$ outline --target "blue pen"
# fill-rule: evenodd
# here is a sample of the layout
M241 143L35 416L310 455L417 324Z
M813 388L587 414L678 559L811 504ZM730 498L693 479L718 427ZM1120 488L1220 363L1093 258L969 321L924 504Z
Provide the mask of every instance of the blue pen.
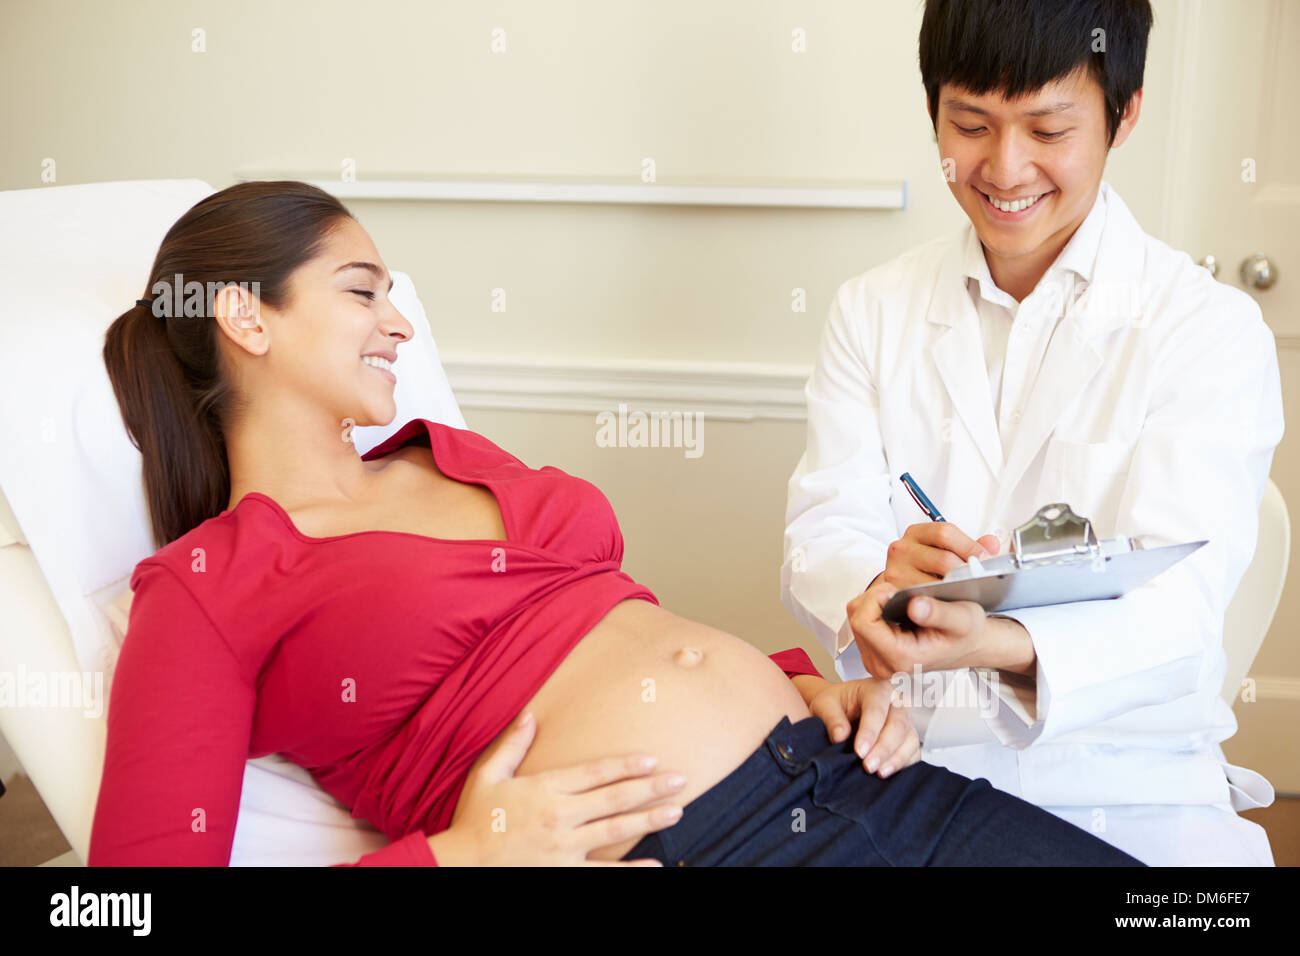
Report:
M908 473L904 473L899 477L911 495L923 512L933 521L944 522L944 518Z

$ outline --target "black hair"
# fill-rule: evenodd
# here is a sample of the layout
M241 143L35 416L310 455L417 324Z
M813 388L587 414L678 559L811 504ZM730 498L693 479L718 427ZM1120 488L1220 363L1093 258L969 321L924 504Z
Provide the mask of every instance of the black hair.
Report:
M1011 100L1065 78L1085 66L1103 91L1108 132L1107 146L1113 143L1124 110L1133 94L1142 87L1148 37L1154 19L1149 0L926 0L919 40L919 66L936 130L940 84L947 83L980 95L996 91Z

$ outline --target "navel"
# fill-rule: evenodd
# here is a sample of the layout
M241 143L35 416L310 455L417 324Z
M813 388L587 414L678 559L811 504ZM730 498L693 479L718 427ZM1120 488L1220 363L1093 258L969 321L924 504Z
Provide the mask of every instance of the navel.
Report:
M673 660L675 664L684 667L695 667L703 658L703 652L697 648L691 647L683 647L675 653Z

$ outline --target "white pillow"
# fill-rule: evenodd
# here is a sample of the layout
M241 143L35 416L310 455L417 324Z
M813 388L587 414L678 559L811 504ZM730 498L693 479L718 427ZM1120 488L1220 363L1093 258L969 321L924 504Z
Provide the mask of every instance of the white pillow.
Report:
M140 454L128 438L102 360L103 335L111 321L145 292L148 271L164 234L181 214L213 189L197 179L108 183L0 192L0 355L7 360L0 381L0 489L68 625L80 668L104 673L104 692L107 696L129 605L129 580L136 563L154 552L142 485ZM299 768L273 755L248 762L231 864L308 865L345 861L386 843L365 821L355 820ZM413 340L398 349L397 415L389 425L356 428L352 436L359 454L368 451L414 417L466 427L443 370L426 316L408 276L394 271L392 299L416 330Z

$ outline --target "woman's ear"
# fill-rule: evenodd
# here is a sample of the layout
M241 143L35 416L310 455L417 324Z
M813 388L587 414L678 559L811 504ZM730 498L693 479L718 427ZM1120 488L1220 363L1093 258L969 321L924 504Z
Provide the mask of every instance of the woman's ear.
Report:
M242 284L235 283L225 285L218 289L213 299L213 317L224 334L235 344L252 354L259 355L264 354L269 346L269 335L262 322L260 298Z

